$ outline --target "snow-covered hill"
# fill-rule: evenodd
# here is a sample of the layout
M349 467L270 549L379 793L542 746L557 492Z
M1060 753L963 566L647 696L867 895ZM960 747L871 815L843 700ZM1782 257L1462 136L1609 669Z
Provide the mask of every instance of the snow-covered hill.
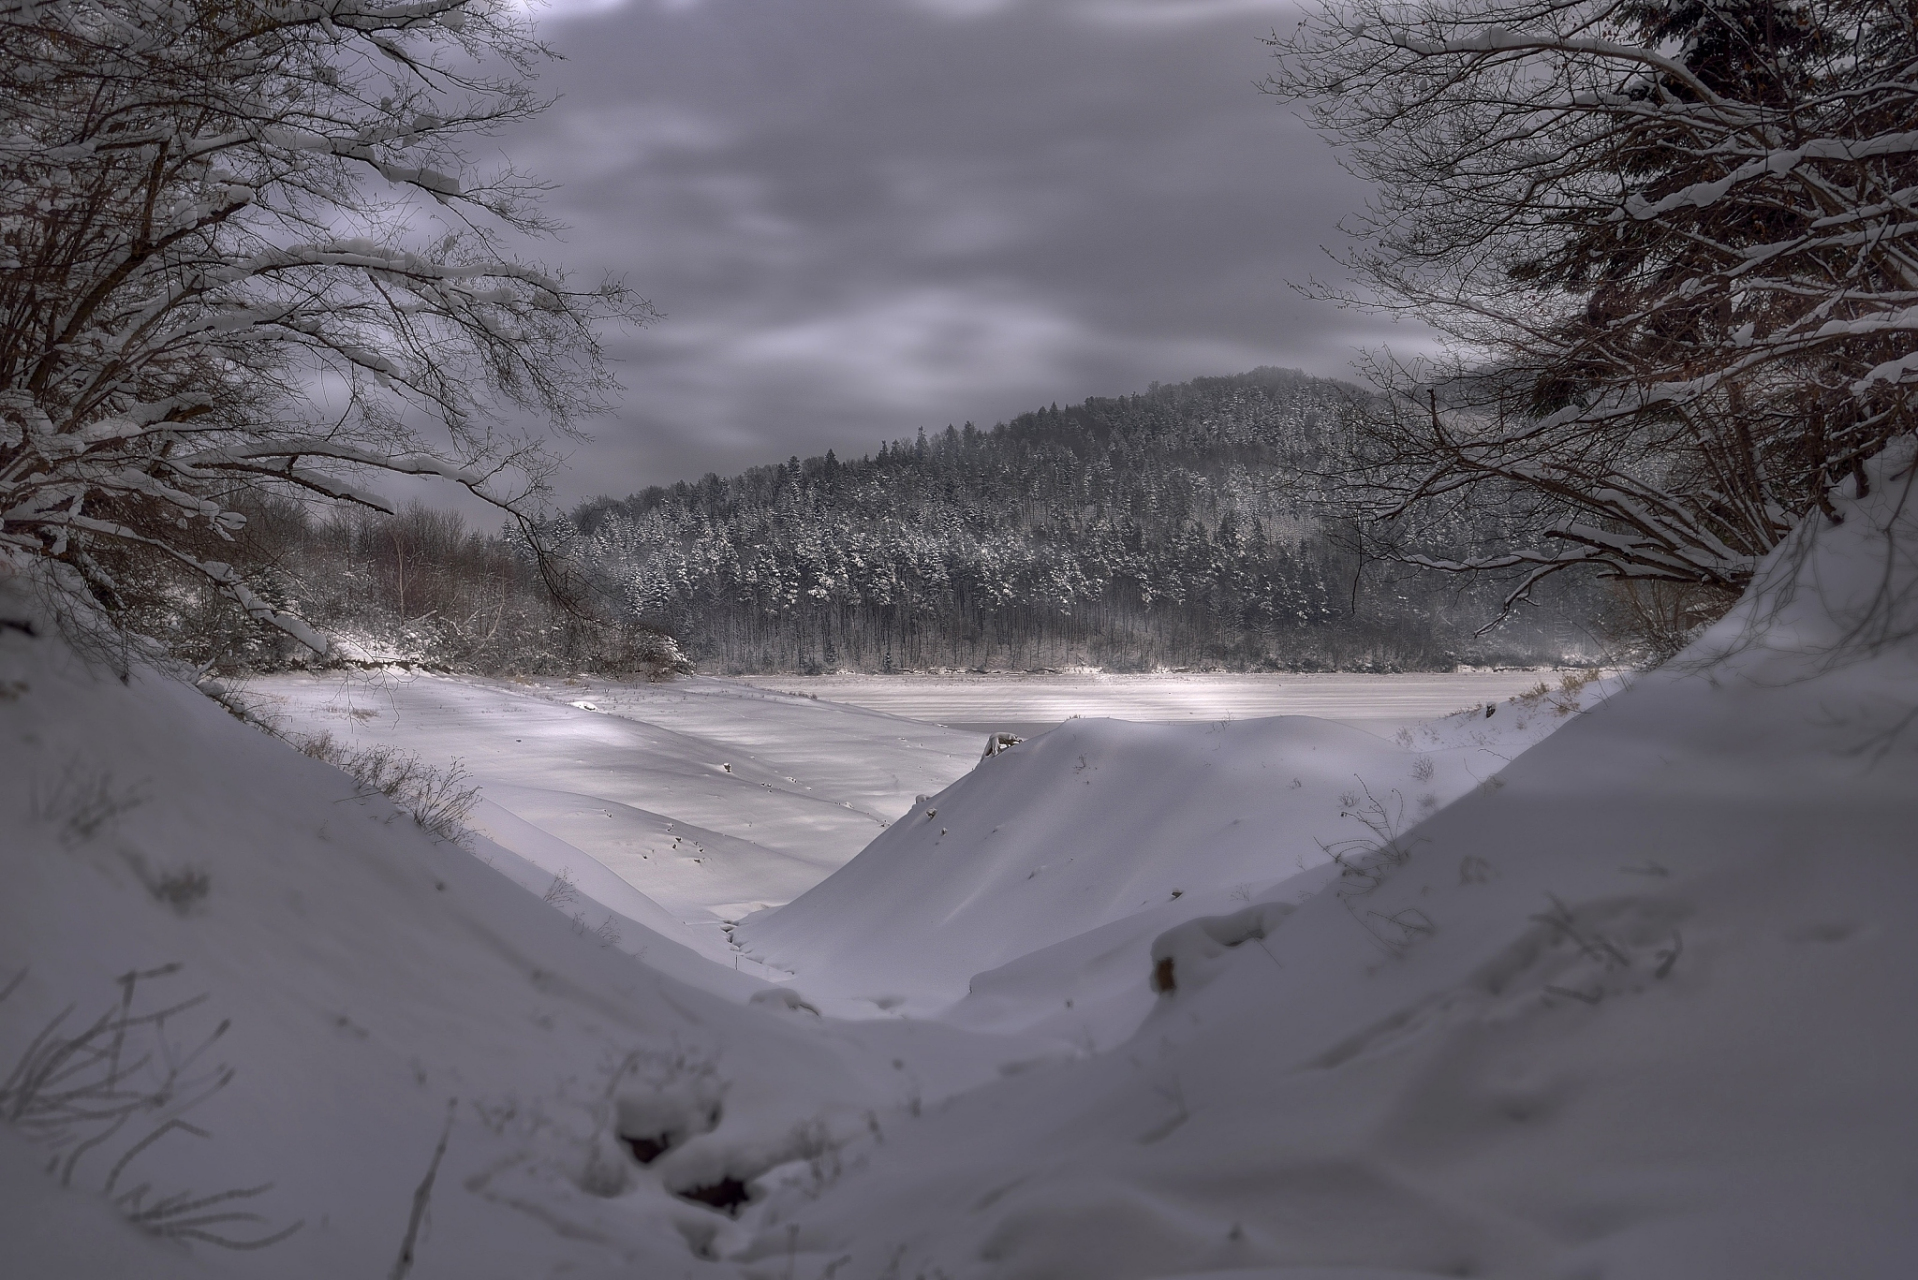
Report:
M794 976L794 985L830 1011L853 1016L879 1008L923 1016L945 1009L974 986L995 992L957 1015L976 1025L1026 1025L1060 1020L1062 1035L1103 1039L1143 1014L1149 994L1140 982L1152 938L1175 922L1241 905L1381 828L1401 832L1484 781L1617 682L1608 679L1444 717L1390 739L1308 716L1215 722L1200 726L1078 719L993 757L887 830L850 863L790 904L746 919L733 934L748 954ZM1076 962L1051 955L1045 1000L1026 1009L1005 981L973 977L1096 930L1092 954ZM1094 995L1108 969L1118 979L1120 1010Z
M170 1274L187 1244L199 1260L278 1280L390 1274L419 1203L418 1276L700 1275L737 1223L684 1191L716 1197L783 1164L795 1178L815 1178L844 1143L893 1123L893 1116L991 1076L1005 1049L930 1023L840 1024L747 997L764 987L623 919L616 940L580 924L489 865L513 856L477 836L471 852L428 834L381 796L235 719L185 684L140 670L125 684L78 661L13 591L1 601L0 684L0 1117L15 1123L0 1147L0 1273L25 1280ZM164 1235L68 1239L45 1221L98 1222L96 1208L64 1209L62 1195L105 1193ZM641 1165L620 1135L672 1147ZM50 1193L34 1166L49 1163L71 1192ZM256 1252L221 1248L266 1240L298 1225L289 1237ZM20 1136L41 1143L35 1160L18 1151Z

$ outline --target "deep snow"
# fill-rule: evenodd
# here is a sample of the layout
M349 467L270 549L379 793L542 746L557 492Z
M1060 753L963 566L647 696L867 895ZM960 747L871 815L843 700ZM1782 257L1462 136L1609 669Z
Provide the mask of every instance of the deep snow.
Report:
M1365 820L1400 832L1496 774L1510 760L1616 681L1510 701L1489 719L1476 709L1442 718L1388 740L1349 726L1301 716L1214 722L1201 727L1081 718L986 760L954 786L920 804L838 872L785 907L748 917L734 933L747 954L784 973L820 1008L852 1017L875 1008L922 1016L936 1014L974 989L978 997L950 1015L969 1026L1052 1028L1077 1043L1105 1043L1136 1026L1152 995L1140 981L1153 936L1181 920L1242 905L1330 859L1331 852L1373 835ZM988 972L1068 941L1006 973Z
M845 1256L836 1276L1069 1277L1498 1275L1680 1279L1907 1275L1918 1252L1918 1032L1907 1014L1918 991L1918 941L1903 922L1917 899L1918 516L1909 469L1894 482L1884 466L1872 501L1847 505L1845 525L1811 529L1776 559L1760 590L1678 661L1585 715L1395 843L1353 853L1322 890L1294 906L1281 888L1202 931L1174 929L1153 950L1171 979L1139 1031L1113 1050L1038 1067L959 1098L887 1144L824 1198L790 1207L785 1235L766 1229L751 1256L769 1260L783 1247L814 1267Z
M6 893L0 896L0 986L25 973L0 1010L0 1077L52 1037L73 1037L116 1003L120 975L178 963L179 971L137 984L135 1015L204 995L205 1005L133 1035L133 1050L149 1060L122 1089L158 1091L160 1065L230 1023L199 1066L235 1068L231 1082L179 1117L206 1135L175 1129L135 1155L117 1191L149 1182L152 1198L271 1188L232 1207L260 1217L208 1229L234 1244L304 1222L290 1239L250 1254L202 1244L199 1252L248 1274L281 1277L385 1276L393 1265L448 1107L455 1118L416 1275L695 1274L736 1223L674 1194L791 1165L794 1177L902 1109L991 1077L1004 1048L925 1022L838 1023L746 1000L764 984L692 956L656 963L673 946L627 921L615 946L487 865L511 857L477 836L470 852L428 835L381 797L230 716L184 683L140 671L126 685L79 662L42 628L39 638L0 628ZM0 1196L0 1239L13 1275L66 1277L80 1265L58 1239L25 1229L45 1191ZM78 1158L71 1186L98 1193L118 1162L193 1095L182 1090ZM643 1168L618 1147L621 1126L639 1136L670 1135L674 1149ZM101 1247L163 1257L177 1249L133 1236ZM79 1121L59 1157L103 1130ZM8 1078L1 1113L32 1092ZM699 965L697 987L660 970ZM11 593L0 616L29 617ZM10 1182L23 1163L0 1150Z
M26 975L0 1008L0 1076L53 1024L58 1035L113 1005L117 974L181 962L139 988L139 1004L206 994L146 1042L182 1051L231 1018L205 1060L238 1070L216 1093L126 1166L155 1195L273 1185L236 1205L261 1219L215 1227L239 1240L305 1222L288 1240L248 1254L112 1231L97 1198L112 1166L169 1115L164 1105L78 1157L70 1190L51 1188L12 1133L0 1136L0 1238L21 1275L220 1273L283 1277L391 1274L439 1134L449 1135L409 1274L1164 1280L1381 1280L1433 1275L1698 1280L1909 1274L1918 1188L1918 941L1904 923L1918 897L1918 512L1911 473L1880 460L1875 493L1794 539L1746 602L1678 661L1575 716L1535 702L1436 724L1407 744L1300 719L1154 728L1083 721L977 765L935 740L900 743L905 770L825 785L765 741L730 773L688 747L676 776L624 779L624 743L671 755L671 727L595 711L607 752L554 763L550 807L584 843L594 796L564 785L570 768L628 788L608 822L651 864L667 800L709 804L699 830L740 841L713 872L690 862L620 909L617 944L540 898L552 870L477 837L460 850L173 681L142 672L125 685L80 665L54 639L0 627L0 812L8 891L0 900L0 983ZM736 933L779 986L699 958L732 954L709 920L778 895L734 891L762 870L799 887L805 839L842 839L862 786L871 827L930 796L839 871ZM779 818L781 845L724 832L778 782L821 796L817 824ZM677 1194L730 1184L752 1197L736 1218ZM565 687L530 693L511 724L550 725ZM616 1139L621 1132L671 1149L643 1166ZM442 697L449 718L507 713Z

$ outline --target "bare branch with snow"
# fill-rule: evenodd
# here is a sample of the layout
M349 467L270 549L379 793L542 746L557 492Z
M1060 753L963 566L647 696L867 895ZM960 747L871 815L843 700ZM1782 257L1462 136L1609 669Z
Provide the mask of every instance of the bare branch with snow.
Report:
M605 320L644 321L651 311L616 282L584 287L513 256L510 240L545 228L532 179L477 171L464 150L470 139L539 111L532 73L546 55L519 9L487 0L294 0L59 0L0 4L0 556L64 561L110 609L133 576L163 561L186 569L306 643L325 643L291 614L250 600L243 575L208 552L237 533L247 501L271 492L390 508L364 481L380 473L443 477L524 520L533 517L553 460L541 436L507 426L514 411L568 433L614 386L601 364L594 326Z
M1529 566L1533 576L1587 564L1613 576L1740 589L1758 563L1806 513L1836 514L1830 494L1891 440L1918 431L1918 34L1918 9L1908 0L1738 0L1702 5L1666 0L1359 0L1327 6L1276 45L1282 68L1268 87L1305 108L1378 191L1341 260L1360 284L1345 300L1422 319L1442 332L1448 352L1436 361L1374 360L1384 408L1362 421L1372 512L1392 519L1426 504L1524 500L1535 515L1535 544L1494 560L1428 563L1457 570Z

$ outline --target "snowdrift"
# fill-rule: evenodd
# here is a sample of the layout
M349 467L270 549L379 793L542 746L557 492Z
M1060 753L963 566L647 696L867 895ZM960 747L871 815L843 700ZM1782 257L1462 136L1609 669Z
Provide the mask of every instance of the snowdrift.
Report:
M1169 963L1145 1026L1118 1049L1031 1068L957 1098L890 1140L819 1201L776 1205L747 1257L771 1274L1014 1280L1481 1276L1701 1280L1904 1277L1918 1256L1918 1023L1918 934L1908 926L1918 885L1918 510L1911 473L1883 462L1871 497L1845 503L1843 525L1815 521L1775 558L1746 602L1677 661L1575 720L1473 792L1398 839L1350 848L1323 891L1301 903L1259 894L1236 918L1164 934L1153 956ZM1097 805L1060 800L1109 839L1152 823L1164 796L1141 771ZM925 912L955 915L998 874L983 831L965 833L977 873ZM1175 863L1128 883L1072 923L1168 891L1188 869ZM1240 771L1212 829L1270 799L1257 774ZM924 833L950 821L946 799L910 832L918 858L945 857ZM1093 761L1110 730L1091 726L1056 742ZM1053 856L1088 846L1061 822ZM872 851L909 855L903 831ZM1012 768L981 787L1017 787Z
M992 1072L997 1060L960 1033L924 1023L835 1024L784 1005L747 1002L764 985L706 961L627 917L613 936L541 901L542 876L478 837L471 852L427 833L380 795L237 720L185 684L137 668L126 684L77 660L13 590L0 596L0 993L0 1203L0 1270L13 1277L161 1276L211 1268L288 1280L391 1275L409 1241L418 1276L698 1275L743 1227L729 1214L748 1185L817 1178L839 1147ZM130 1213L149 1229L93 1230ZM521 870L519 886L486 862Z
M1535 694L1433 721L1391 740L1326 720L1292 716L1191 726L1080 718L988 759L951 787L917 806L842 868L787 906L750 916L733 933L745 954L794 975L794 985L831 1012L860 1017L881 1009L915 1015L937 1014L971 991L978 997L949 1016L967 1025L1001 1028L1058 1022L1066 1035L1103 1041L1137 1023L1151 997L1139 981L1153 936L1181 920L1244 905L1256 894L1321 864L1352 841L1403 830L1491 778L1520 752L1617 684L1610 680ZM976 977L1044 950L1013 974ZM1287 892L1316 887L1310 878Z

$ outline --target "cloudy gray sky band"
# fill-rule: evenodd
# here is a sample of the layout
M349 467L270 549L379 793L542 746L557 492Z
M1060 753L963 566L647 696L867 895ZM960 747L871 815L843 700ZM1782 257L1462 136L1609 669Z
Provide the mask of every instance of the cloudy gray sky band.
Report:
M1381 322L1304 299L1286 285L1327 269L1321 249L1364 191L1289 111L1255 89L1269 61L1259 37L1292 21L1288 5L1255 0L646 0L601 7L567 0L541 13L542 32L564 57L541 82L561 100L541 121L500 140L513 161L558 183L549 207L570 229L540 252L582 277L620 273L667 318L608 344L625 391L619 413L590 425L596 442L578 449L560 496L569 501L829 449L857 455L885 440L967 419L986 425L1042 403L1140 391L1148 384L1277 364L1344 376L1354 347L1389 337Z

